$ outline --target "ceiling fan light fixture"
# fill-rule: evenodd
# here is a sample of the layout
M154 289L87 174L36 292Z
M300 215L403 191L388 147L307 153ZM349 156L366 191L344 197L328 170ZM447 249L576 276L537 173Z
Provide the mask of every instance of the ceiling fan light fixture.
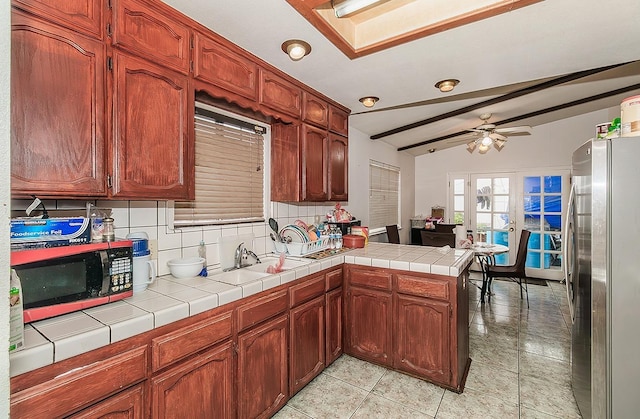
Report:
M467 151L472 154L476 147L476 142L474 141L472 141L467 144Z
M489 147L488 146L492 145L493 141L493 140L486 132L481 141L481 145L485 146Z
M478 151L480 154L484 154L488 152L490 148L489 146L482 144L478 147Z
M301 40L293 39L284 42L281 46L282 50L289 56L291 60L296 61L300 60L311 52L311 46L306 42Z
M493 144L495 148L499 151L500 151L503 149L506 142L505 140L496 139L495 141L494 139L494 144Z
M460 81L456 79L447 79L439 81L435 85L435 87L439 89L440 91L444 93L452 91L455 87Z
M374 96L366 96L368 97L363 97L358 100L365 106L365 107L370 108L374 106L379 100L379 98Z

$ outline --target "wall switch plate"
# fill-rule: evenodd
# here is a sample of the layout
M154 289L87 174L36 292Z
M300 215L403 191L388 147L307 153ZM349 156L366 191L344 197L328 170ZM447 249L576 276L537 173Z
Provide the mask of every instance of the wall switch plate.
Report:
M158 256L158 241L154 239L150 239L148 243L148 245L150 252L150 259L153 260L157 260Z

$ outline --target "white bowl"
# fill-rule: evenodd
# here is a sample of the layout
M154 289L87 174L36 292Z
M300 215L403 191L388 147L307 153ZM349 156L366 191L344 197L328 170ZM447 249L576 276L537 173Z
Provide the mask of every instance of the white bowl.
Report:
M171 275L177 278L185 278L194 277L198 275L202 270L205 259L198 257L192 257L188 258L181 258L173 259L167 262Z

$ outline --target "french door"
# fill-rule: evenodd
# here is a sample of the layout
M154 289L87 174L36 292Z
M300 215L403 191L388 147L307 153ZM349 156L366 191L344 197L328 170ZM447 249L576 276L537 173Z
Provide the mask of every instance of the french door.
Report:
M515 191L515 175L511 173L486 173L482 174L471 174L470 179L470 227L474 233L474 241L479 242L485 242L491 244L499 244L509 247L509 252L495 256L496 264L507 265L515 262L517 239L515 234L516 230Z
M532 232L528 244L526 266L529 277L562 280L562 231L565 215L569 189L569 170L559 169L547 169L533 172L526 171L511 173L457 173L449 174L449 222L463 224L474 232L474 240L489 243L506 245L510 249L509 253L496 256L496 263L506 265L515 263L519 238L523 228Z

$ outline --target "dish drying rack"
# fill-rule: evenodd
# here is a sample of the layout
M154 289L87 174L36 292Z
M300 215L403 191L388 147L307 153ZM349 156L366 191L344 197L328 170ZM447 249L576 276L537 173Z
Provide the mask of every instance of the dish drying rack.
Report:
M303 256L324 250L329 247L329 236L321 236L318 240L302 243L293 242L289 243L285 243L273 241L275 253L287 253L292 256Z

